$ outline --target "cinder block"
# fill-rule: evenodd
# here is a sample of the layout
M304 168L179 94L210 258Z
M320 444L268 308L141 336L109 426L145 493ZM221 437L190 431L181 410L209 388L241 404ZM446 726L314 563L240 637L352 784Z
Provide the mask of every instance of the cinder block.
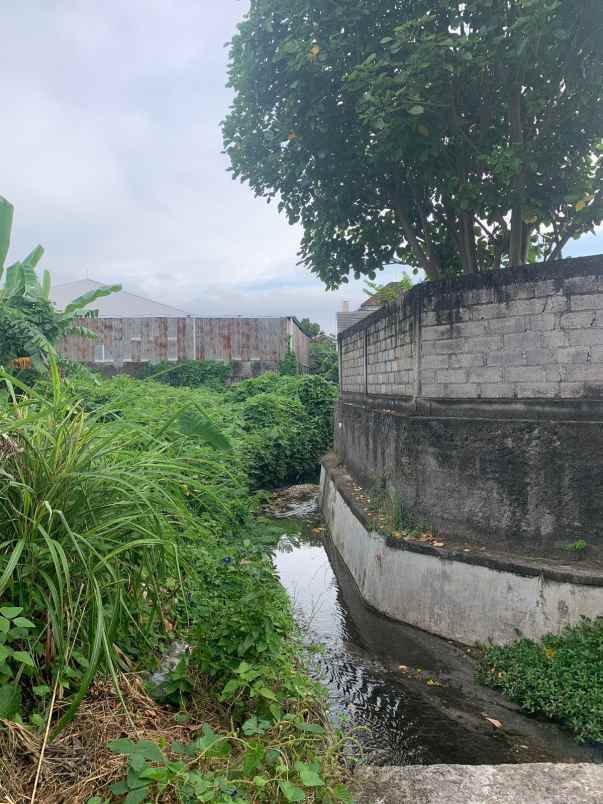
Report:
M603 292L603 276L577 276L575 277L569 277L564 280L564 290L573 296L579 294L594 294L599 292Z
M568 344L571 346L594 346L603 345L603 328L590 328L585 330L571 330L567 332L568 340Z
M528 349L526 352L526 364L529 366L545 366L557 362L556 350L540 348Z
M566 381L567 377L567 365L556 364L554 365L550 365L545 368L546 378L546 382L561 382Z
M546 373L543 367L524 366L516 367L505 367L504 374L504 378L506 382L521 383L546 383Z
M550 297L545 299L534 299L512 301L507 305L506 312L506 316L536 315L543 314L545 311L552 312L552 310L547 310L547 307L551 299Z
M567 382L584 382L590 385L601 385L603 388L603 365L590 363L586 365L571 365L567 366Z
M532 316L509 316L511 317L491 319L488 323L489 331L493 334L500 334L521 333L532 329L531 322Z
M571 309L574 311L589 310L603 310L603 293L590 293L582 295L576 295L571 297Z
M528 383L518 383L516 386L516 394L518 399L537 398L554 398L560 396L560 383L536 383L532 384Z
M446 339L450 339L452 334L451 329L451 325L442 325L438 326L428 326L422 329L421 336L421 340L424 342Z
M577 347L560 347L556 352L556 359L562 364L578 364L585 363L590 359L591 355L588 349Z
M503 344L503 336L497 335L495 336L489 336L481 338L474 338L465 340L463 344L463 352L465 353L488 352L495 351L501 348Z
M450 357L447 355L426 354L421 356L421 367L425 369L440 368L448 368Z
M553 330L555 331L541 333L542 338L541 343L542 348L549 348L555 350L565 347L569 345L569 333L572 331L558 330Z
M466 353L458 354L453 354L449 356L449 368L464 368L485 366L486 356L484 352L475 352L477 353L464 354Z
M440 384L434 384L432 385L426 385L421 387L421 396L432 398L442 398L444 394L444 386Z
M562 314L560 320L560 325L561 329L579 329L588 328L596 325L597 311L593 310L588 311L575 312Z
M440 369L436 371L436 379L437 383L465 383L467 379L467 371L464 369Z
M452 327L451 336L457 338L481 338L486 336L489 334L488 329L490 322L481 320L476 321L468 321L460 323L455 323Z
M526 365L527 361L527 352L518 350L508 350L504 349L495 352L487 353L486 358L486 365L491 366L519 366Z
M498 382L493 384L485 383L480 384L478 394L482 398L491 398L495 399L508 398L513 398L514 394L514 388L513 384L499 383Z
M477 398L478 392L478 388L477 384L467 383L457 383L453 384L445 384L444 389L444 394L446 398Z
M494 384L503 382L503 369L495 367L475 367L468 370L468 381L470 382Z
M503 335L503 344L505 349L514 350L518 349L525 350L529 348L533 348L540 347L542 342L542 334L538 332L526 332L522 333L514 333Z
M558 329L560 325L561 313L546 313L541 315L531 316L529 320L529 330L542 332L546 331L550 331Z
M560 385L560 397L567 399L575 399L584 397L587 392L587 387L584 382L562 382Z
M454 354L462 348L462 342L456 339L448 339L450 340L435 341L422 344L425 353L430 354Z
M505 287L511 301L518 300L533 299L536 294L536 283L520 283L514 284Z

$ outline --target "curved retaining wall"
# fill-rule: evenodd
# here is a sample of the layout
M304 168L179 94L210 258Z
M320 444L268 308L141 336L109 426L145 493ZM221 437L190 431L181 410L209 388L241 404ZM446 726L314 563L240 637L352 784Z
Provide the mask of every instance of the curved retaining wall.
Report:
M346 489L347 482L334 464L324 463L321 478L321 507L334 545L352 574L365 601L376 610L394 619L465 644L490 641L497 644L509 643L521 636L537 639L548 633L559 633L565 626L576 624L582 616L595 617L603 612L603 588L600 578L590 576L586 573L543 569L525 562L506 562L479 556L469 558L442 549L388 542L383 536L374 532Z
M603 257L599 256L489 273L417 286L404 298L377 311L339 335L341 390L336 426L336 454L356 478L367 484L380 481L399 497L403 508L443 533L521 552L557 548L581 538L603 552Z

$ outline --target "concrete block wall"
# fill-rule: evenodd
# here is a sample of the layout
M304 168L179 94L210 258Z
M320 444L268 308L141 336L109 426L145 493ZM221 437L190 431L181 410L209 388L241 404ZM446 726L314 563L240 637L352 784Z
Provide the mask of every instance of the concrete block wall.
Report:
M406 396L413 394L416 381L416 353L415 322L411 308L399 306L395 315L381 317L366 328L367 376L367 393L372 394L384 394Z
M357 330L350 334L340 345L341 383L341 388L343 392L354 393L364 393L366 389L365 370L365 342L366 338L364 330Z
M402 300L386 306L339 335L342 358L342 392L379 396L416 397L439 399L603 399L603 255L562 261L549 265L536 265L418 286Z

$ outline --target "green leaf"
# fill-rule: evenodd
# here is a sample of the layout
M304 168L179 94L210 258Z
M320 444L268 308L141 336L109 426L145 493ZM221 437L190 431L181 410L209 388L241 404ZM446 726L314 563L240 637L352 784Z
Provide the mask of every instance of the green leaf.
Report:
M299 802L305 800L305 794L303 790L288 781L280 781L279 786L287 801L292 802Z
M136 752L136 743L128 739L123 738L114 740L108 742L107 746L110 751L117 754L124 754L129 755Z
M349 790L342 784L336 784L333 789L333 793L335 797L338 801L342 801L345 804L353 804L352 796Z
M16 661L20 663L32 667L36 667L33 659L29 653L24 651L15 651L12 658Z
M1 686L0 687L0 718L12 718L17 714L21 706L21 693L18 685L10 684L6 684Z
M13 621L12 625L21 628L35 628L35 624L28 619L24 617L16 617Z
M0 278L2 275L2 271L9 248L12 227L14 208L5 198L0 197Z
M230 442L203 411L195 405L194 409L190 408L183 410L179 415L178 420L178 424L180 432L185 435L198 438L215 449L222 450L230 450L232 446Z
M299 774L302 784L307 787L317 787L325 785L324 781L320 776L315 768L305 763L299 761L295 763L295 768Z
M423 106L418 104L413 106L409 109L409 114L413 115L414 116L419 116L423 114L425 110Z
M0 645L0 663L5 662L7 658L11 657L13 654L13 650L3 645Z
M126 780L122 780L112 784L110 787L111 792L117 795L123 795L127 793L129 789Z
M268 700L277 701L278 699L276 695L273 691L266 687L261 687L257 689L257 693Z
M0 614L7 619L11 620L18 616L23 611L23 607L0 607Z
M148 797L148 793L145 787L141 789L133 790L129 792L124 801L124 804L140 804Z
M163 753L156 744L148 740L140 740L136 745L136 753L140 754L148 760L154 762L163 764L167 761Z

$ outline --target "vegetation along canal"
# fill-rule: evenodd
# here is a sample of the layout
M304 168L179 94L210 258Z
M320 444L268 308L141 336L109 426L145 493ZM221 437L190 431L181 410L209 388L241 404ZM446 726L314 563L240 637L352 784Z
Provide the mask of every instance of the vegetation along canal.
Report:
M496 693L477 684L474 678L476 652L388 619L368 608L320 522L316 487L306 486L293 488L277 495L270 511L282 523L284 535L275 558L277 571L293 602L296 615L308 642L322 647L313 656L313 673L328 689L331 715L356 731L364 761L376 765L433 764L445 763L474 764L562 761L601 761L600 752L591 747L578 745L556 726L526 717Z

